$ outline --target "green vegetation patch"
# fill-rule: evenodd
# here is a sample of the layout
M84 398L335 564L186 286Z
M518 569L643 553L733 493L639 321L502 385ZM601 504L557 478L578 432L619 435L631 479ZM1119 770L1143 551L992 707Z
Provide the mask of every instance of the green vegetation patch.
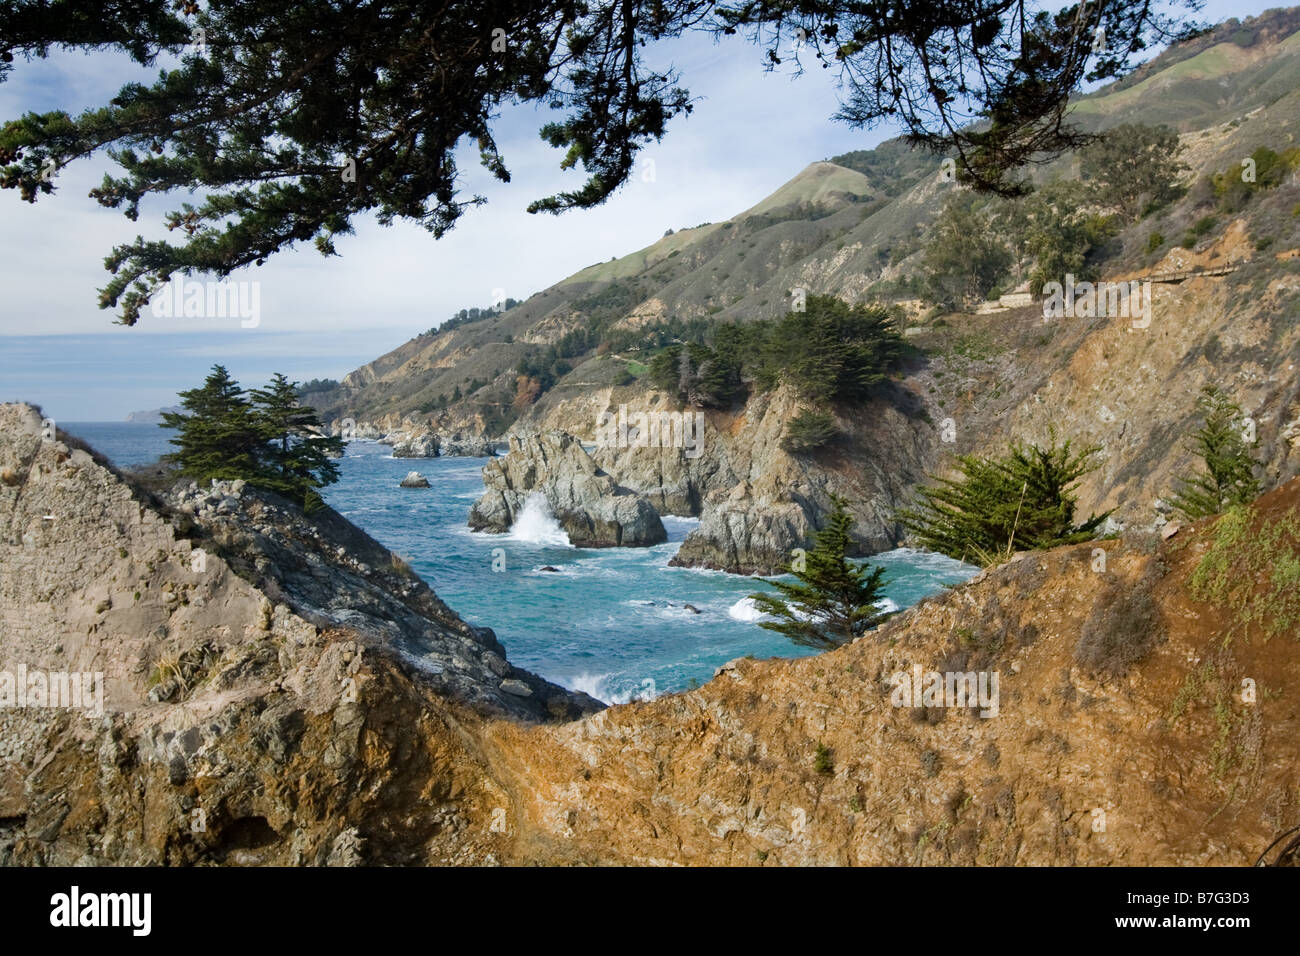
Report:
M1189 590L1194 598L1214 605L1229 612L1234 620L1226 641L1239 632L1247 635L1256 628L1268 638L1281 633L1300 634L1300 524L1294 507L1280 520L1260 522L1254 506L1239 506L1228 511L1214 525L1212 546L1198 563L1189 580Z

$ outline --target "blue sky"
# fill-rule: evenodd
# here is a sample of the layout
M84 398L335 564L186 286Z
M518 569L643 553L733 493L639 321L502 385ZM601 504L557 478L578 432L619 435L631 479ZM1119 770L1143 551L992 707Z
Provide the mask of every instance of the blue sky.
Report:
M57 193L29 207L9 192L0 195L0 401L31 400L60 420L120 420L131 411L171 403L177 390L197 384L210 364L223 361L244 384L260 384L277 369L297 379L340 376L463 308L488 304L495 288L521 299L590 264L646 246L668 229L725 219L758 202L812 161L875 145L895 132L890 129L856 130L830 120L838 105L831 71L813 70L798 78L763 71L762 50L736 38L720 44L697 36L655 51L683 73L683 84L699 99L692 115L674 120L663 142L647 149L634 180L602 207L560 216L531 216L523 211L529 201L581 183L581 171L560 172L560 154L540 141L536 130L550 117L532 108L507 109L497 125L498 141L514 179L498 184L480 168L473 148L463 150L464 195L487 195L488 205L469 211L452 233L438 241L409 223L381 229L372 218L356 222L356 235L337 242L341 258L325 260L308 245L237 276L260 282L261 320L257 328L242 328L238 319L155 318L146 311L140 325L126 330L96 306L96 290L106 281L102 261L112 246L141 235L162 239L161 215L184 200L178 195L144 204L138 223L97 205L85 195L112 165L103 154L59 172ZM0 120L31 110L78 110L105 102L124 81L154 76L115 56L59 53L42 62L20 64L0 90ZM1250 16L1269 5L1213 0L1200 15L1205 20Z

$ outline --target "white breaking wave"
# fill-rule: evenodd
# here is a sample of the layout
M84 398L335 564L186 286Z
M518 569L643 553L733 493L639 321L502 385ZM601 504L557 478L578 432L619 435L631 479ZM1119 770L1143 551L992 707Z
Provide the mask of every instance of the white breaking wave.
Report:
M588 672L584 672L570 678L559 681L571 690L586 694L605 703L610 703L606 698L606 684L610 674L593 675Z
M567 535L553 515L548 502L544 495L537 491L529 495L508 534L507 539L534 544L567 547L571 546Z
M734 620L745 622L754 622L770 617L761 611L751 597L746 597L737 602L729 608L728 615ZM890 613L900 610L899 605L890 598L886 597L874 603L874 607L882 612ZM794 615L796 619L806 620L807 616L795 611Z
M651 700L658 696L653 679L641 680L638 686L622 691L614 691L609 688L609 679L615 675L608 673L594 675L586 671L559 682L573 691L584 693L608 705L624 704L634 700L646 701Z
M752 597L745 597L738 601L728 609L728 616L737 621L750 622L758 621L766 616L757 606Z

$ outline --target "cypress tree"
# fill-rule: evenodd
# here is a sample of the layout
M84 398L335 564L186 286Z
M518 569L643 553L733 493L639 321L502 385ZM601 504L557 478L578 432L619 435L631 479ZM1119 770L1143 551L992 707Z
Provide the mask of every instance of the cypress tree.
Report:
M202 387L180 393L182 413L164 413L162 426L178 432L170 441L179 450L164 457L178 465L180 474L199 481L240 479L298 502L309 512L324 504L316 490L338 480L338 469L331 457L342 450L343 439L320 436L321 421L313 408L299 404L297 385L277 373L267 388L252 390L251 400L223 366L215 364Z
M1260 484L1254 473L1255 464L1242 431L1241 409L1218 386L1208 385L1203 388L1197 404L1205 419L1192 438L1191 447L1203 460L1205 470L1179 478L1180 486L1171 497L1170 504L1188 519L1195 519L1219 513L1235 505L1248 504L1260 494Z
M1048 448L1014 442L1006 453L998 457L958 456L957 465L959 477L936 479L934 484L920 488L917 505L899 512L898 519L926 547L960 560L990 564L1006 558L1017 549L1041 549L1093 539L1110 512L1094 515L1078 525L1073 522L1077 498L1071 492L1071 485L1096 467L1093 457L1100 448L1094 445L1074 452L1069 439L1058 445L1054 434Z
M258 451L261 439L252 407L243 390L222 365L215 364L201 387L179 393L184 413L167 412L162 415L162 427L174 429L178 435L169 441L178 448L164 459L178 464L180 473L201 483L214 479L251 479L258 471Z
M325 437L320 433L322 424L314 408L299 404L297 386L280 373L276 373L268 388L252 390L256 421L263 443L260 448L258 475L255 483L300 502L308 513L323 503L315 489L338 481L339 471L333 458L343 450L343 440L338 437Z
M878 623L885 616L874 605L882 596L884 568L853 564L845 557L850 544L849 532L853 519L842 498L833 497L833 509L824 528L817 532L815 547L807 554L804 568L787 567L786 571L797 579L797 583L771 581L779 594L759 593L751 596L760 610L777 620L760 622L760 626L785 634L796 644L822 649L831 649L851 641Z

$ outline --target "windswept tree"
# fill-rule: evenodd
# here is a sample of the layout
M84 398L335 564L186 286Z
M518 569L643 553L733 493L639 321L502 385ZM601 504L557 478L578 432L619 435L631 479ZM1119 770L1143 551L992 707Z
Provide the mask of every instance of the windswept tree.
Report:
M854 519L843 498L834 497L832 511L822 529L817 532L815 547L805 555L802 565L793 564L785 569L797 579L796 583L772 580L777 593L762 592L751 596L758 609L775 619L760 621L760 626L784 634L797 644L824 650L842 645L863 634L886 616L875 605L883 598L884 568L852 563L846 556L851 544L850 531Z
M894 312L879 303L851 305L835 296L807 295L803 311L792 311L776 322L758 325L753 371L756 384L765 389L784 383L792 386L803 399L813 403L862 401L887 379L903 354L903 341L895 325Z
M1069 439L1058 445L1054 435L1048 447L1016 442L1001 456L960 455L957 459L958 477L933 479L933 484L919 488L917 504L898 513L898 518L923 546L963 561L987 565L1005 560L1017 550L1039 549L1095 539L1110 510L1075 524L1076 497L1071 490L1077 481L1095 468L1096 445L1074 450Z
M258 475L254 482L299 502L310 512L322 504L316 489L337 482L340 470L334 460L343 451L344 441L341 437L324 435L322 423L315 409L300 403L296 385L277 372L267 388L254 390L250 393L255 409L255 423L262 439Z
M267 388L254 390L250 398L222 365L214 365L201 388L180 392L182 413L163 413L161 425L178 433L170 441L178 450L164 457L176 465L180 474L200 482L239 479L291 499L310 512L323 504L317 490L338 480L338 467L330 458L342 450L342 438L322 436L316 410L298 403L297 386L278 373Z
M816 408L806 408L800 410L787 424L781 442L781 447L787 452L798 455L811 453L827 445L837 436L838 430L833 413L827 410Z
M1191 438L1191 448L1201 459L1205 469L1178 478L1179 487L1169 499L1172 507L1187 518L1195 519L1220 513L1233 506L1248 504L1260 494L1260 482L1255 476L1256 463L1251 455L1241 408L1217 385L1206 385L1197 402L1204 421Z
M699 343L692 342L669 346L654 356L649 365L650 381L686 405L704 407L725 408L744 393L739 358L733 354L719 351Z
M185 412L163 412L161 427L175 430L177 435L168 441L178 449L164 458L178 466L180 474L201 482L212 480L249 479L259 468L258 454L261 438L255 425L253 408L244 391L224 366L216 364L200 388L179 392L180 406Z
M394 0L324 3L313 0L236 0L205 4L158 0L10 0L0 7L0 82L24 61L61 49L116 51L144 64L165 61L156 82L127 84L105 103L75 116L61 109L29 114L0 126L0 184L32 202L56 189L51 172L104 149L122 169L91 192L95 200L136 220L142 202L156 195L199 193L165 216L180 242L138 238L115 248L105 260L112 277L101 291L100 307L119 309L119 321L132 326L151 295L178 273L207 272L222 277L306 241L328 256L359 214L374 213L382 224L410 219L440 237L481 197L461 195L457 158L465 141L476 145L481 162L501 182L511 177L492 128L504 104L533 103L555 110L540 135L563 154L562 169L583 168L587 179L575 188L533 201L530 211L555 213L599 205L630 178L640 149L664 136L670 121L693 108L674 70L652 62L669 56L661 42L695 31L743 37L765 47L769 69L835 69L845 92L838 118L860 127L896 122L912 144L954 154L962 179L978 189L1014 196L1027 190L1021 169L1091 139L1067 121L1068 98L1084 83L1123 75L1148 49L1194 30L1148 0L1086 0L1052 11L1031 9L1017 0L780 0L757 3L750 0L449 0L441 4Z

